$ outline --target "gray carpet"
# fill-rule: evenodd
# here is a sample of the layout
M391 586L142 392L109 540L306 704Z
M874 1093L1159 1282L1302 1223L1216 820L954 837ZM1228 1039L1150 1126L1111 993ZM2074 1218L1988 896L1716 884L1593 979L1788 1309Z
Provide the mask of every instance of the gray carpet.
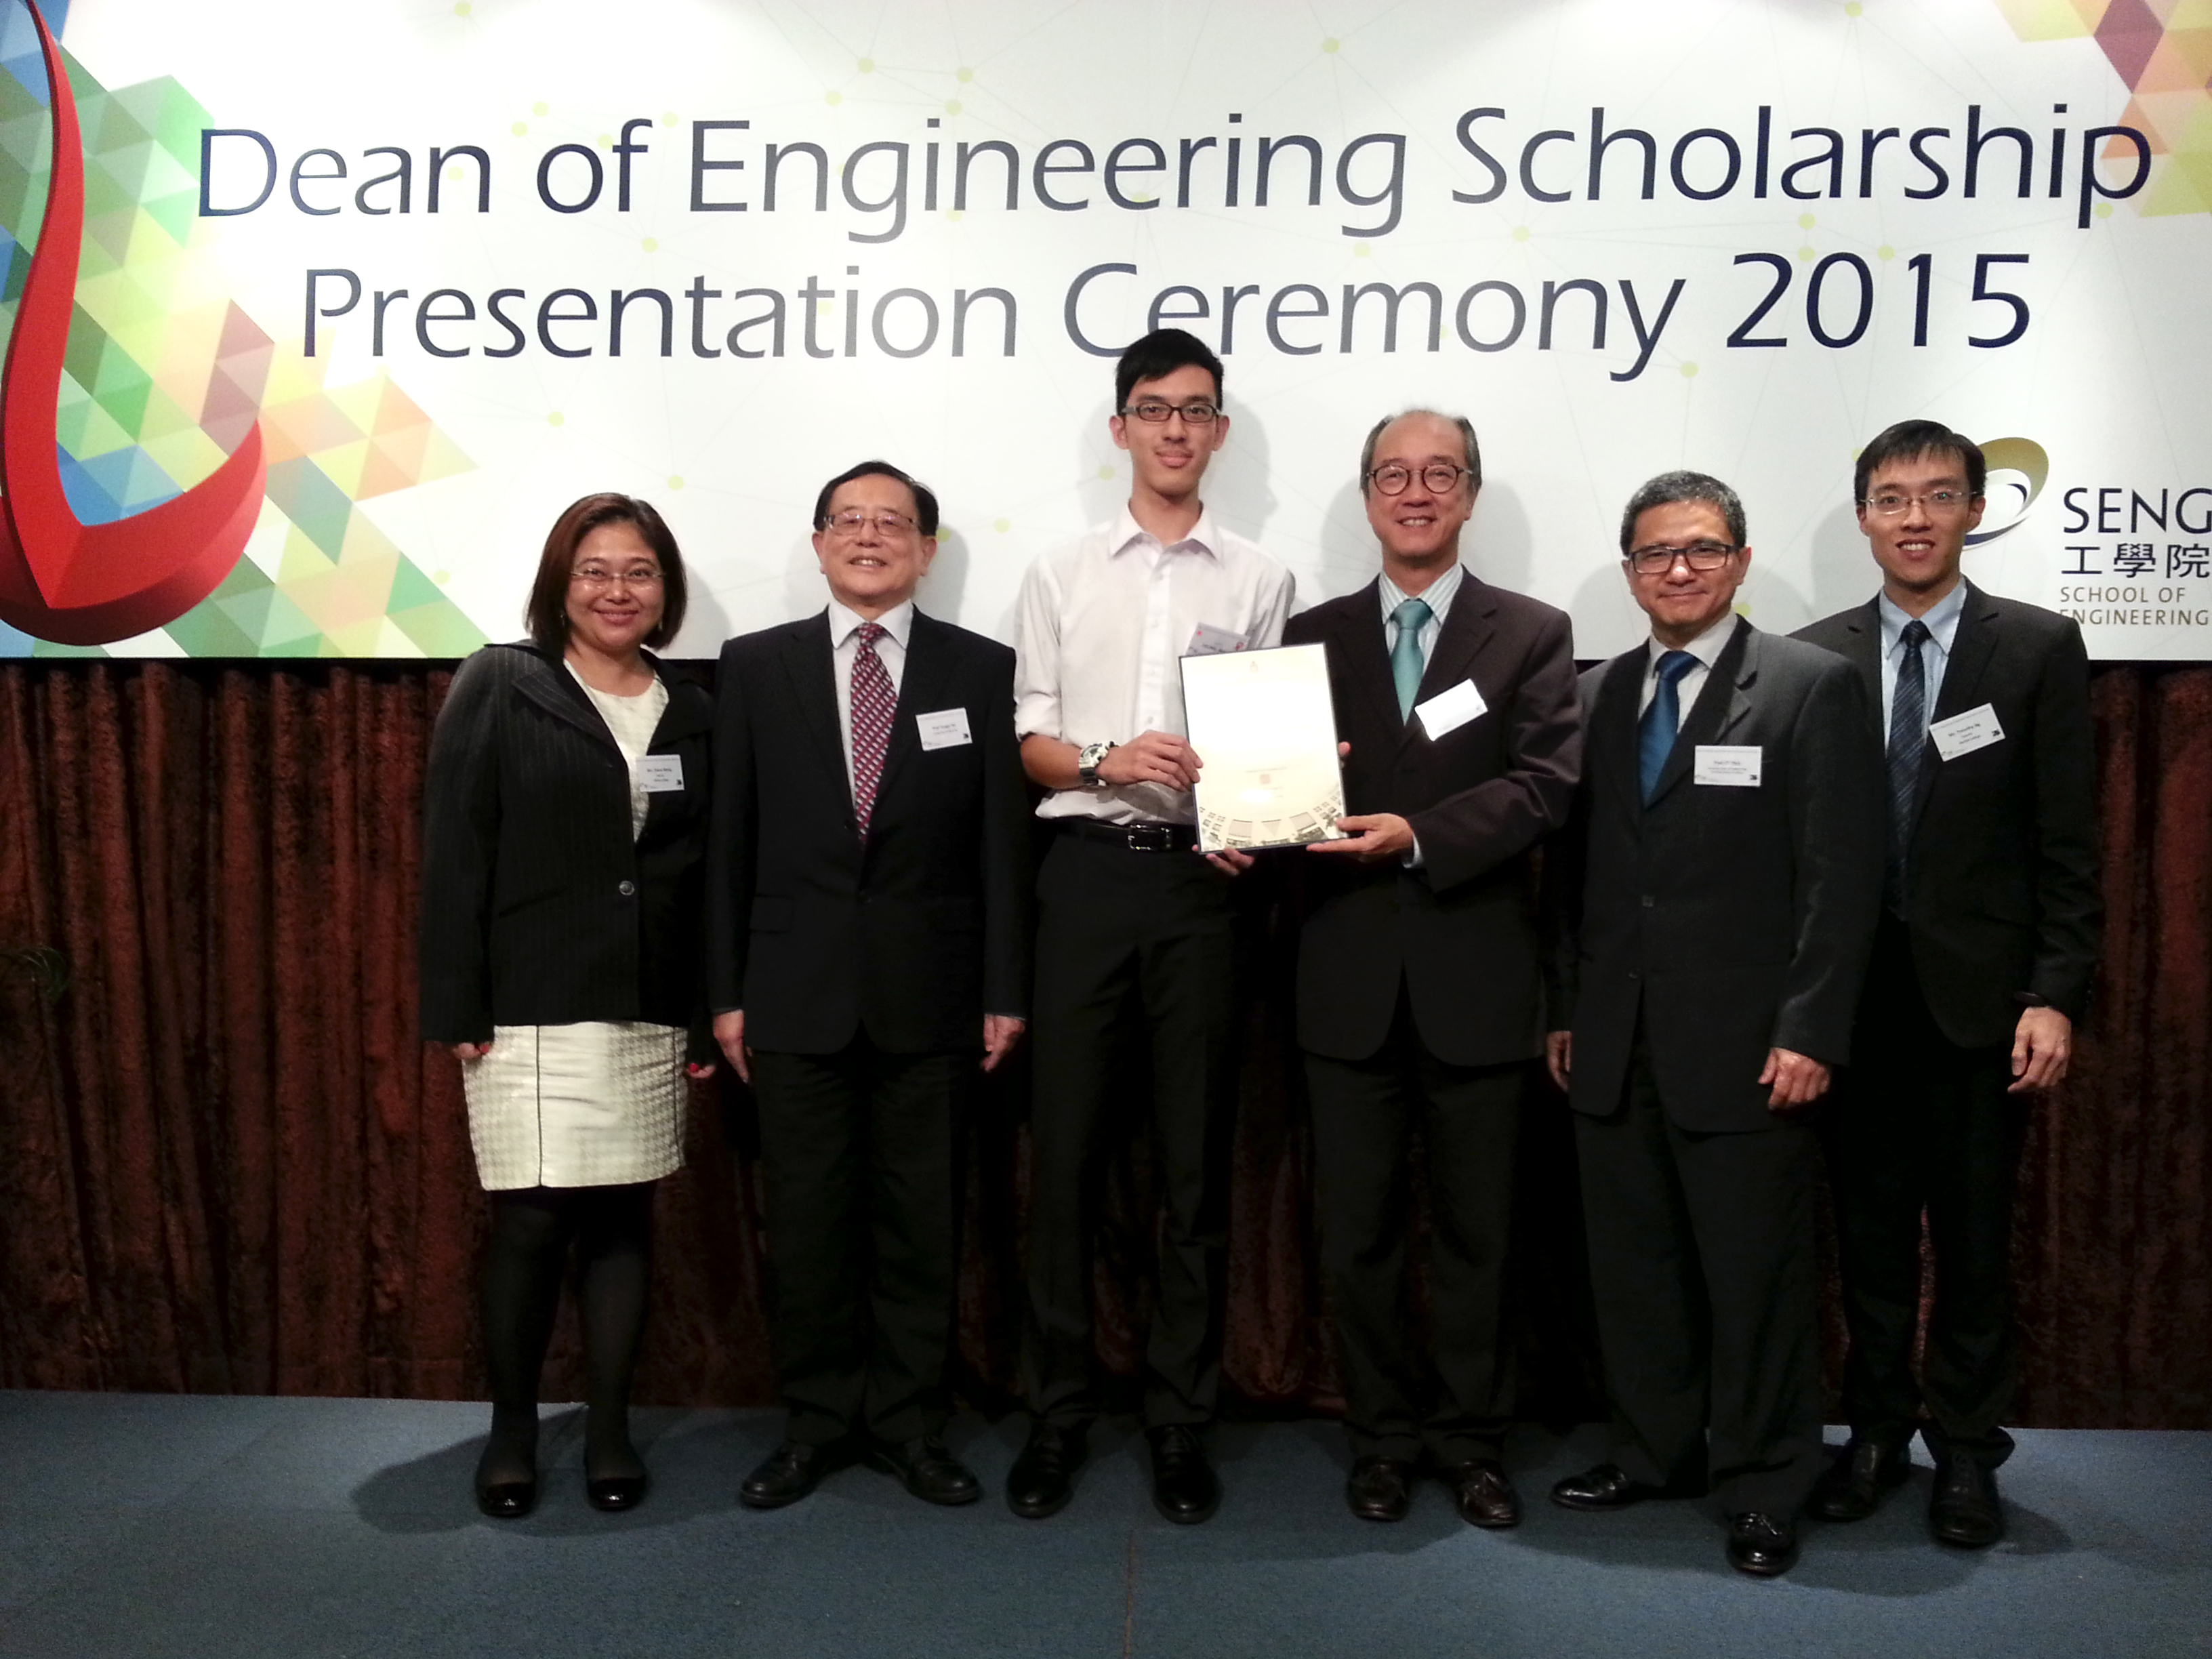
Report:
M1425 1486L1407 1522L1384 1528L1351 1518L1339 1495L1347 1459L1331 1425L1230 1425L1218 1435L1227 1501L1215 1522L1179 1529L1153 1516L1141 1480L1141 1445L1124 1429L1100 1435L1074 1504L1048 1523L1015 1520L997 1492L1020 1438L1018 1423L960 1419L950 1437L992 1486L985 1503L961 1511L933 1510L865 1468L842 1471L801 1505L763 1516L736 1504L735 1486L777 1433L771 1413L641 1412L641 1441L657 1484L640 1511L604 1517L583 1503L578 1413L549 1408L542 1455L550 1471L538 1512L516 1524L482 1520L467 1495L485 1408L420 1402L0 1393L0 1656L94 1659L516 1655L802 1659L858 1656L2203 1656L2212 1650L2212 1434L2029 1431L2002 1478L2012 1531L1994 1552L1962 1555L1925 1538L1926 1468L1874 1519L1851 1528L1807 1526L1802 1563L1782 1581L1753 1583L1726 1569L1718 1522L1702 1504L1654 1504L1608 1517L1567 1514L1542 1501L1547 1482L1600 1455L1597 1432L1519 1437L1510 1458L1530 1512L1516 1532L1481 1534L1458 1522L1441 1486Z

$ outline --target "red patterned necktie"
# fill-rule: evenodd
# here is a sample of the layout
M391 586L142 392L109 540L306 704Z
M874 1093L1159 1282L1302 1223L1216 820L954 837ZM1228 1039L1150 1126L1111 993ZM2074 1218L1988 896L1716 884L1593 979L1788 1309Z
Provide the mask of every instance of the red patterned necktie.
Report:
M857 630L858 646L853 662L850 683L850 703L854 804L859 832L864 839L867 836L895 711L896 694L888 672L876 650L876 643L889 631L874 622L863 622Z

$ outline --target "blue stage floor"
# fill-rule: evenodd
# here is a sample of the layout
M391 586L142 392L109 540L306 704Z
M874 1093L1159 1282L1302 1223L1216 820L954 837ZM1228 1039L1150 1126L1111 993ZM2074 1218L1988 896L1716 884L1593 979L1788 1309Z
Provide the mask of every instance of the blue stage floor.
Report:
M1873 1520L1849 1528L1808 1525L1799 1568L1768 1583L1727 1570L1718 1523L1700 1504L1651 1504L1608 1517L1565 1513L1542 1498L1548 1482L1598 1455L1597 1433L1520 1437L1510 1457L1529 1515L1516 1532L1481 1534L1458 1522L1441 1486L1425 1485L1409 1522L1383 1528L1350 1517L1340 1497L1346 1459L1333 1425L1231 1425L1218 1437L1227 1498L1216 1522L1185 1530L1153 1516L1141 1482L1141 1446L1125 1429L1102 1434L1073 1505L1043 1524L1012 1517L997 1490L1020 1438L1017 1422L957 1421L950 1437L992 1486L986 1502L963 1511L931 1510L868 1469L845 1470L801 1505L763 1516L738 1506L735 1486L776 1435L772 1413L641 1412L641 1442L658 1484L640 1511L604 1517L583 1503L577 1413L550 1410L543 1452L551 1470L538 1513L519 1524L482 1520L467 1494L485 1408L425 1402L0 1393L0 1656L104 1659L511 1655L805 1659L817 1656L1942 1656L1943 1659L2212 1655L2212 1434L2030 1431L2002 1476L2012 1531L1994 1552L1959 1554L1925 1537L1926 1468Z

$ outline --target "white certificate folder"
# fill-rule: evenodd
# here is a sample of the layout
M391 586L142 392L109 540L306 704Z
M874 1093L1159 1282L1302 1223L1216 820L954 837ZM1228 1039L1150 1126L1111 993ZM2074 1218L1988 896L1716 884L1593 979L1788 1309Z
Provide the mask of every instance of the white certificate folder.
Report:
M1335 824L1345 811L1336 728L1324 646L1312 644L1184 657L1181 662L1188 735L1202 766L1195 793L1200 844L1203 851L1263 848L1345 838Z

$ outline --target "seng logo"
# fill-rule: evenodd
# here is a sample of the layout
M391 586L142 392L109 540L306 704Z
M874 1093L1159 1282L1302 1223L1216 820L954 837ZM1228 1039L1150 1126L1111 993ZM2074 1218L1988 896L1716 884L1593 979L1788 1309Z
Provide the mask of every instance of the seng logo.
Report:
M2046 453L2039 443L2023 437L2002 437L1981 444L1988 470L1985 508L1980 526L1966 538L1966 546L1978 546L2008 533L2022 523L2045 487L2050 468Z

